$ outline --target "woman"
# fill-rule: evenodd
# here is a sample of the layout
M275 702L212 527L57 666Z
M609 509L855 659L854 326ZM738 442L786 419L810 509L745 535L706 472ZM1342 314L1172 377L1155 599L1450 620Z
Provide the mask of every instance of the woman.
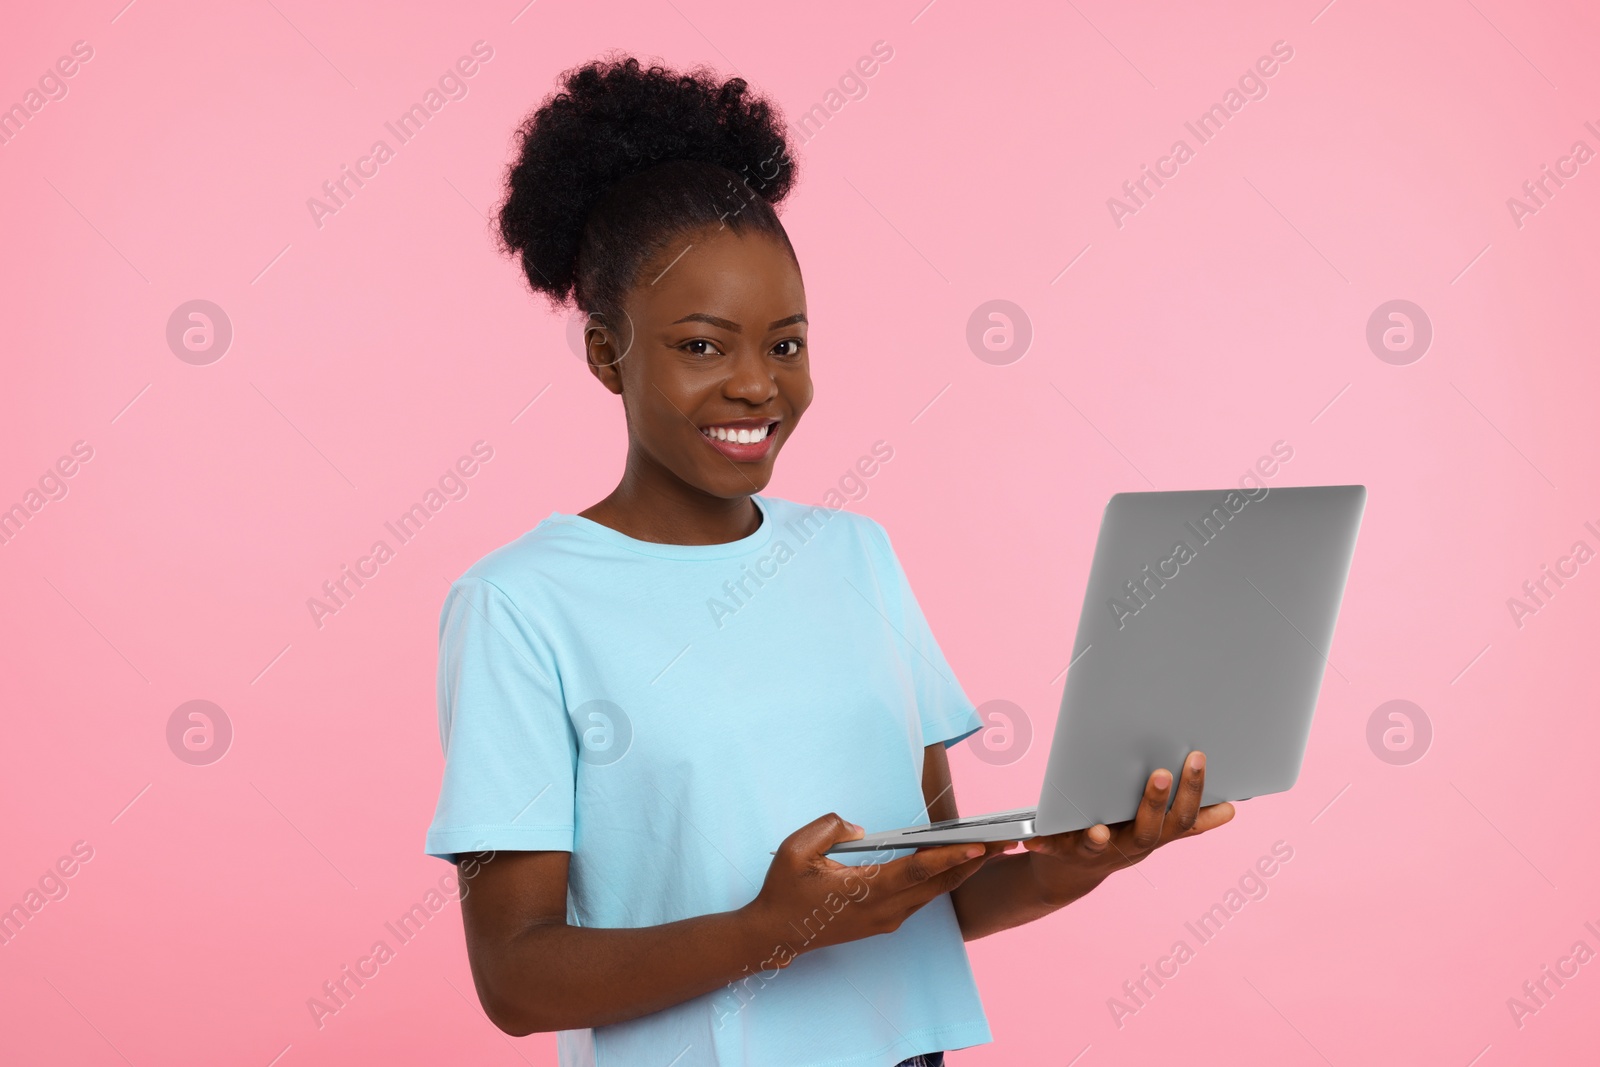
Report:
M774 211L797 175L776 111L738 80L676 73L628 59L582 66L524 123L497 224L536 293L589 313L584 337L589 371L622 402L630 442L624 473L612 493L577 515L558 512L474 564L453 584L442 611L438 698L446 769L426 851L461 864L463 918L475 984L488 1017L509 1034L558 1030L562 1064L822 1064L869 1067L943 1063L943 1052L992 1040L962 942L1043 917L1164 843L1228 822L1231 804L1201 808L1203 756L1184 768L1170 812L1171 773L1155 771L1136 820L1026 842L932 848L901 857L823 854L834 844L879 829L957 817L945 750L982 726L936 643L882 527L866 517L760 495L812 399L804 286L794 252Z

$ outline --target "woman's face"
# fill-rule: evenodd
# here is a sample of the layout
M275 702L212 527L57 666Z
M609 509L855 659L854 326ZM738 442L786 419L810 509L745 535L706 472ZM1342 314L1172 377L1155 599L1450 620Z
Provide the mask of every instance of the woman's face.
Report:
M768 485L776 457L811 401L804 288L797 265L782 242L758 231L741 235L730 229L712 227L684 238L645 270L623 306L632 326L631 345L619 360L612 353L630 337L627 322L620 330L588 332L590 368L610 390L622 396L629 433L629 469L635 476L672 476L705 493L722 498L746 497Z

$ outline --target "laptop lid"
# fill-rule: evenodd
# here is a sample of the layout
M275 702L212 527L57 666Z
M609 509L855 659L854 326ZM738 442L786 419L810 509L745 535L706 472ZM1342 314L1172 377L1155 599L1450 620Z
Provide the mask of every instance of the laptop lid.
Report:
M1190 750L1201 749L1208 755L1203 805L1288 790L1298 777L1324 672L1337 669L1327 659L1367 494L1362 485L1117 493L1105 508L1080 617L1039 806L1036 832L1050 834L1133 818L1150 772L1162 766L1177 774Z

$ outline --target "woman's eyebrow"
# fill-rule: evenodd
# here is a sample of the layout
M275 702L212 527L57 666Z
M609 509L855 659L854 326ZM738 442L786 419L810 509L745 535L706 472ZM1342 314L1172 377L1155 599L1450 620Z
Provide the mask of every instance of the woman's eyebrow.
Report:
M692 321L701 321L735 333L742 333L742 326L729 320L706 313L695 312L687 315L671 324L676 324ZM769 324L768 330L776 329L793 324L809 322L803 313L798 313L789 317L775 321Z

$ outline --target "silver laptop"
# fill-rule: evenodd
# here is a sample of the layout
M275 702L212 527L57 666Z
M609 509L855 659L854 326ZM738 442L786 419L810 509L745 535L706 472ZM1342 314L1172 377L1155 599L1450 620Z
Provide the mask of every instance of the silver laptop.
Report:
M1202 749L1208 758L1202 805L1286 791L1298 778L1325 670L1344 673L1327 659L1367 496L1361 485L1116 493L1105 507L1038 806L881 832L834 846L829 852L870 851L1029 838L1133 819L1149 775L1162 766L1177 776L1189 752Z

